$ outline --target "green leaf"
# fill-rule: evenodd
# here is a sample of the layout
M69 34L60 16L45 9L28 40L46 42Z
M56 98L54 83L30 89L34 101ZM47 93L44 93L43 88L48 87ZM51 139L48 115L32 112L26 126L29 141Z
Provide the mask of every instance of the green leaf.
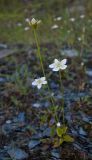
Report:
M63 138L60 138L60 145L64 142Z
M61 136L66 133L67 129L67 127L65 126L61 128L59 127L58 126L56 132L57 130L57 134L59 137L63 137Z
M63 140L66 142L73 142L75 140L69 135L64 135Z
M51 136L53 137L55 133L55 126L51 127Z

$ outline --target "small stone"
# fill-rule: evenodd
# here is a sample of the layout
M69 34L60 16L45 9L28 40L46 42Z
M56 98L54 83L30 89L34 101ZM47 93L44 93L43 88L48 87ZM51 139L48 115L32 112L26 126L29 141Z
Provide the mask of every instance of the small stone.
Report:
M59 159L60 158L60 154L58 149L54 149L51 151L51 155L56 158Z
M90 69L86 71L86 74L90 77L92 77L92 70Z
M79 130L79 134L85 136L87 135L85 131L84 131L82 127L80 127Z
M51 132L51 128L46 128L43 133L43 137L50 137Z
M38 108L42 105L39 103L35 103L34 102L33 107Z
M28 145L29 147L29 149L33 149L34 148L41 143L40 142L39 140L31 140Z
M11 120L7 120L6 123L6 124L10 124L11 122Z
M27 158L28 158L28 154L23 150L19 148L12 148L8 149L7 153L9 154L12 159L19 160L23 160Z
M78 50L72 49L63 49L65 50L60 50L61 54L62 55L67 56L73 58L71 57L75 57L79 55L77 51Z

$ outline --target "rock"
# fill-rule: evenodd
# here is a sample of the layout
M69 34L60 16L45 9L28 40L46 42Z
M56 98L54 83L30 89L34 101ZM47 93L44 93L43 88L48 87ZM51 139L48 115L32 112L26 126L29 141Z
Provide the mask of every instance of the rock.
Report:
M46 128L43 132L42 136L43 134L43 137L50 137L51 133L51 128Z
M4 125L3 123L2 129L2 133L5 135L7 135L11 133L14 129L13 129L11 124L9 123L5 123Z
M90 77L92 77L92 70L91 69L87 69L86 72L86 74Z
M17 117L15 117L13 121L19 123L24 123L25 121L25 113L24 112L20 112Z
M17 52L17 49L3 49L5 50L0 50L0 58L2 58L13 54Z
M79 150L83 149L81 147L81 146L78 145L80 144L74 143L73 142L73 146Z
M60 50L61 55L67 56L71 58L74 57L78 56L79 55L77 50L73 49L63 49L65 50Z
M51 152L52 157L57 158L55 159L60 159L60 154L58 149L53 149Z
M23 112L19 113L18 117L18 121L21 122L25 122L25 114L26 113Z
M5 149L0 149L0 160L8 160L8 158L9 158Z
M6 78L0 77L0 83L4 83L8 80Z
M29 149L33 149L34 148L41 143L40 142L39 140L31 140L28 145Z
M19 148L15 148L17 147L8 149L7 153L8 153L11 158L12 159L19 160L23 160L27 158L28 158L28 154L23 150Z
M6 123L6 124L10 124L11 122L11 120L7 120Z
M7 47L7 45L5 44L0 43L0 51L2 49L6 49Z
M53 89L58 89L59 85L54 82L50 82L52 83L50 84Z
M83 136L86 136L87 135L85 131L84 131L82 127L80 127L79 130L79 134Z

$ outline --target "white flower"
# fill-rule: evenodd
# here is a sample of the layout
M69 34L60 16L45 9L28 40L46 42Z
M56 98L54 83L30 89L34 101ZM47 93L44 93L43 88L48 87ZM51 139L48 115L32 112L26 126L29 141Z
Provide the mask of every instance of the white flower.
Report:
M71 31L72 30L68 30L67 33L70 33Z
M81 20L82 19L86 16L82 14L83 15L80 15Z
M27 18L26 17L25 22L30 22L30 20L31 19Z
M18 24L17 22L17 26L21 27L22 25L23 24L19 22Z
M70 18L70 21L73 22L75 21L75 18Z
M62 59L64 60L60 61L56 59L55 59L53 64L49 65L49 69L50 68L54 71L56 71L63 70L67 68L66 61L67 63L67 59Z
M38 90L39 89L41 88L43 84L47 84L46 78L44 77L40 77L42 78L35 79L32 83L33 86L37 86Z
M62 17L58 17L53 20L58 21L62 20Z
M57 124L57 127L60 127L61 125L59 121Z
M81 62L81 66L84 66L84 62Z
M39 25L37 24L41 23L41 20L37 20L34 18L32 18L32 19L29 23L34 26L35 25Z
M25 27L24 30L27 31L31 28L28 27Z
M59 26L56 24L52 26L51 29L57 29Z
M82 40L81 37L78 37L78 41L81 41Z

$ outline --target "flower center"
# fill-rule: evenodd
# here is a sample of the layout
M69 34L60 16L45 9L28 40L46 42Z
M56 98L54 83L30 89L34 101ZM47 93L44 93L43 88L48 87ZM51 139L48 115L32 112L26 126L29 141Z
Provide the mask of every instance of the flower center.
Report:
M42 84L42 82L39 78L38 83L38 84Z
M57 63L56 66L58 68L60 68L61 64L59 63Z

